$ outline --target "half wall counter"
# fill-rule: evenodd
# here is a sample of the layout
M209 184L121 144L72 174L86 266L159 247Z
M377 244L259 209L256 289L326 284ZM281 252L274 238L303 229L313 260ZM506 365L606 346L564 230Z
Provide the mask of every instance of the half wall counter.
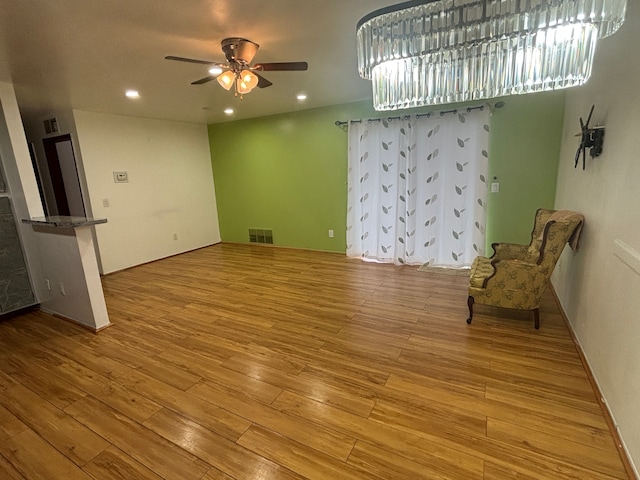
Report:
M36 235L41 236L38 266L46 283L39 288L41 309L46 312L70 320L96 332L109 326L110 324L100 277L92 227L107 223L107 219L98 219L87 217L61 216L49 216L22 219L23 223L31 225Z

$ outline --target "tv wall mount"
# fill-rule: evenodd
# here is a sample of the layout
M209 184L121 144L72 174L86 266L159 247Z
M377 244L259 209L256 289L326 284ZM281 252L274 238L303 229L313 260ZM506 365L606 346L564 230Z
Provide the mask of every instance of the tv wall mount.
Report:
M595 105L592 105L586 124L581 117L579 119L581 128L581 132L575 136L577 136L581 138L579 146L576 153L574 168L577 168L580 156L582 153L582 169L585 170L586 164L586 150L589 149L589 153L592 158L598 157L602 153L605 130L604 126L589 127Z

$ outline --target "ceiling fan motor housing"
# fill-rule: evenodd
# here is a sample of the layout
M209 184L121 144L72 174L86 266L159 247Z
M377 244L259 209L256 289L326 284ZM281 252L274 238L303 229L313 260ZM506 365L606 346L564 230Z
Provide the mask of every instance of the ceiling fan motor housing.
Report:
M239 63L245 65L250 64L257 52L259 45L247 39L236 37L222 39L221 46L226 58L229 63Z

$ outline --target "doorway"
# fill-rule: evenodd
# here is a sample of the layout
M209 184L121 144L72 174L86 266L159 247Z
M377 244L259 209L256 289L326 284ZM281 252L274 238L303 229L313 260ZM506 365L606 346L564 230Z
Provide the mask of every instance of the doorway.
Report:
M55 199L55 205L46 204L47 215L73 216L86 217L86 212L82 194L76 162L70 134L43 139L44 151L51 181L52 193L49 197Z

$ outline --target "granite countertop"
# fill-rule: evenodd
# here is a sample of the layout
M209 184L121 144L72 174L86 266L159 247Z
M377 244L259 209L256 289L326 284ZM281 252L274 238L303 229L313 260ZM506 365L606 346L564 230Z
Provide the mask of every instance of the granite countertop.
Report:
M88 226L107 223L107 219L96 219L88 217L66 216L47 216L45 217L38 217L27 219L22 219L23 223L34 225L50 226L54 227L71 228Z

